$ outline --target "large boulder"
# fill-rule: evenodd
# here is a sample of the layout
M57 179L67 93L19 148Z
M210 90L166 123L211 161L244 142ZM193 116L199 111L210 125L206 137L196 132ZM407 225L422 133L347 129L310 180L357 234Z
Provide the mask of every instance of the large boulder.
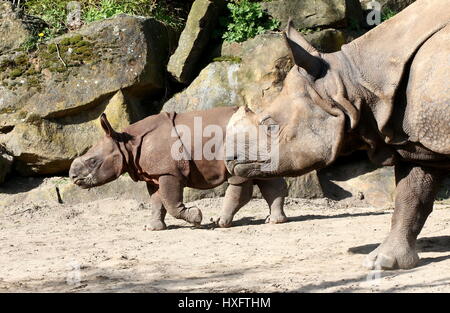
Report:
M23 175L40 174L53 174L67 171L71 160L88 149L97 140L101 133L96 121L100 114L106 110L112 117L119 128L144 116L140 100L160 92L165 88L165 67L169 53L169 48L176 38L176 34L165 25L153 19L120 15L115 18L92 23L75 32L67 34L39 47L38 51L30 55L23 52L15 52L0 56L0 141L15 158L16 169Z
M280 33L267 33L241 43L231 43L223 45L221 53L225 61L229 58L236 58L240 59L239 68L234 74L235 79L236 93L243 100L237 104L242 105L246 105L257 112L266 102L268 102L281 91L282 84L285 77L293 65L289 57L289 51Z
M97 120L102 113L106 113L113 126L118 130L122 129L131 123L143 117L142 109L138 103L131 98L127 98L122 91L118 91L114 96L103 101L91 109L87 109L78 114L58 118L46 119L31 115L27 117L22 121L16 123L11 131L0 136L0 140L6 148L16 158L15 169L22 175L45 174L55 174L67 171L73 159L82 154L105 134Z
M218 18L219 14L225 3L225 0L196 0L193 4L191 9L184 29L180 37L177 49L170 59L168 65L168 70L178 82L186 84L191 82L198 73L198 63L210 39Z
M116 180L99 187L88 189L82 189L72 183L68 177L59 177L57 176L44 178L40 177L12 177L7 184L0 185L0 208L15 206L26 203L33 203L37 204L44 201L51 203L76 204L108 198L135 199L136 201L148 202L149 198L145 182L134 183L128 175L123 175Z
M365 201L372 206L383 208L391 206L394 200L395 183L393 167L383 167L379 168L372 164L366 157L364 153L360 153L356 157L348 158L344 158L335 164L319 171L319 179L326 197L336 200L342 200L348 198L358 198Z
M13 9L12 2L8 1L0 1L0 34L2 34L0 42L0 55L8 51L20 48L32 36L45 26L44 22L38 18L24 15L23 12Z
M217 58L200 72L199 76L183 91L164 104L162 111L174 111L181 112L208 109L219 106L247 105L256 110L260 107L263 95L266 99L277 93L286 74L292 66L288 56L288 50L280 34L274 33L267 33L241 43L224 44L221 51L222 56Z
M273 17L281 21L281 27L285 27L290 17L293 20L295 27L299 29L308 28L314 28L327 26L332 27L344 27L353 22L359 23L362 19L362 11L361 6L358 0L275 0L273 1L263 2L262 5Z
M322 52L327 53L335 52L340 50L341 46L349 41L349 37L346 32L330 28L330 29L321 30L316 32L308 33L310 34L305 34L305 38L317 49Z
M236 91L238 89L237 82L236 73L239 69L241 65L228 62L213 62L207 66L191 84L184 91L177 94L165 103L162 110L167 112L174 111L179 113L196 110L204 110L213 108L219 106L230 106L237 105L242 102Z
M286 182L288 186L288 196L294 198L305 198L309 199L318 198L324 198L324 191L319 179L317 172L313 170L313 172L308 173L298 177L289 177L285 178Z
M225 106L246 105L256 111L278 94L281 89L284 78L293 65L289 57L288 49L281 34L272 32L263 34L242 43L224 43L220 50L221 57L215 58L213 62L203 69L194 81L184 90L165 103L162 110L167 111L185 112L195 110L204 110L219 106ZM330 29L314 33L309 33L304 36L317 48L328 52L338 50L342 44L346 42L347 38L342 32Z
M47 44L41 45L36 53L29 55L24 52L18 52L0 56L0 81L1 85L0 104L0 112L27 114L33 113L43 118L51 118L64 116L79 112L121 89L129 91L137 95L150 94L160 91L165 87L164 83L165 67L169 50L170 31L165 25L155 20L124 15L118 17L89 24L78 31L59 37Z

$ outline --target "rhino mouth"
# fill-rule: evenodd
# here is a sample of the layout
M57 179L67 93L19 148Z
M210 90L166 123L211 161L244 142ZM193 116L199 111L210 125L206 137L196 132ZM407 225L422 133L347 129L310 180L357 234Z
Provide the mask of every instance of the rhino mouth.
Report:
M86 189L97 186L93 180L91 175L89 175L85 177L78 177L73 180L73 183L83 189Z
M261 161L263 160L226 160L226 166L228 170L232 175L237 176L252 178L253 177L269 177L273 175L274 171L269 171L263 170L264 165L271 164L267 160Z
M72 182L74 183L74 184L84 189L89 188L89 187L86 183L84 178L78 178Z
M252 163L255 161L240 161L232 159L233 160L227 160L226 162L226 166L228 170L232 175L236 175L236 173L235 171L239 165L243 165Z

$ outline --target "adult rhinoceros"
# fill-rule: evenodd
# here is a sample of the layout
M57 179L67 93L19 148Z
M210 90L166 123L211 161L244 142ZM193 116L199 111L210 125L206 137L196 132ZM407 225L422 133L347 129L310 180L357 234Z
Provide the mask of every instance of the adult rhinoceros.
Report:
M246 177L295 176L329 165L340 155L359 149L367 150L370 159L377 164L395 166L396 189L395 210L392 220L391 230L385 241L368 256L365 263L370 268L380 267L385 269L414 267L419 259L415 247L416 239L431 211L440 180L450 172L450 0L419 0L391 19L383 23L356 40L342 47L341 51L329 54L319 53L289 24L284 34L295 65L287 75L282 90L275 100L261 105L263 111L255 113L245 108L239 109L230 120L226 136L234 136L260 125L276 126L265 135L279 143L279 149L272 149L265 160L252 159L249 152L258 142L249 140L227 159L227 168L234 175ZM278 153L280 165L268 171L267 164L275 157L274 153Z

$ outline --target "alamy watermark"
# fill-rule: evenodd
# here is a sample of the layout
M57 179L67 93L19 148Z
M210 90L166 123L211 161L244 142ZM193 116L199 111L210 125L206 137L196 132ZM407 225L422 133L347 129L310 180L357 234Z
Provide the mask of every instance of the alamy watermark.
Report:
M373 26L381 24L382 20L382 6L378 1L372 0L372 1L368 3L368 5L367 9L371 11L367 15L366 21L369 26Z
M171 148L171 155L174 160L234 160L247 163L252 162L257 162L261 164L260 171L274 171L278 168L279 162L279 144L277 134L279 129L278 125L269 125L248 126L244 129L233 131L225 136L223 127L213 124L203 125L203 121L202 117L194 117L193 127L180 124L172 128L171 136L176 139Z
M74 286L78 286L81 282L81 265L76 261L72 261L67 264L68 270L68 272L66 278L66 283L69 285Z

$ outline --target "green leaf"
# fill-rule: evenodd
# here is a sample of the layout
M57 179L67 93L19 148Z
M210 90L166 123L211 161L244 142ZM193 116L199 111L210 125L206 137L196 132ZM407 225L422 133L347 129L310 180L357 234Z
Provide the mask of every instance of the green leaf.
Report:
M226 26L226 30L222 37L225 41L232 42L241 42L254 37L259 34L263 33L267 30L274 30L278 28L280 24L279 20L274 19L265 11L263 9L259 3L250 2L249 0L242 0L235 3L228 3L227 7L231 16L227 19L223 19L219 21L222 26Z

